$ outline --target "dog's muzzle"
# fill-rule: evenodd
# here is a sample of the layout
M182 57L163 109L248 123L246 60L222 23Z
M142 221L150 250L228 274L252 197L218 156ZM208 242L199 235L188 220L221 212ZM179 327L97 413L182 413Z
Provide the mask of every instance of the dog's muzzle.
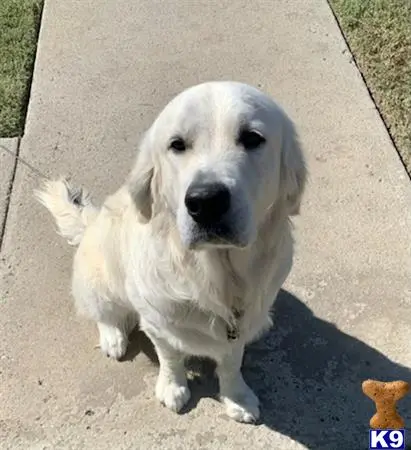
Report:
M223 217L228 211L230 207L231 199L230 190L222 183L216 182L212 182L192 183L187 190L185 198L185 205L189 214L196 223L201 226L213 226L218 224L222 221Z

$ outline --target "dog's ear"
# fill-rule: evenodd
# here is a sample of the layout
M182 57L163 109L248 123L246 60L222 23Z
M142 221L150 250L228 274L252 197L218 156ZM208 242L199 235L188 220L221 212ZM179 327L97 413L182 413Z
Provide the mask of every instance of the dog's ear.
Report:
M298 215L301 201L305 186L307 177L307 171L306 164L300 143L299 138L294 126L288 118L285 123L281 153L281 176L282 190L285 196L285 202L289 215Z
M141 141L137 157L136 162L127 182L127 186L133 200L138 211L146 221L150 220L152 213L153 196L152 189L152 180L154 176L154 164L153 157L150 146L148 133L146 133Z

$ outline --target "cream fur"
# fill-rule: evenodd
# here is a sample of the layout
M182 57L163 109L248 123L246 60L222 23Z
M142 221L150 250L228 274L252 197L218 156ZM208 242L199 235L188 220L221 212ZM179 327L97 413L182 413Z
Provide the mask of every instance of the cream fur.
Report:
M269 327L271 306L292 265L293 245L289 216L297 213L304 188L306 173L303 155L292 123L274 102L258 90L243 84L231 82L210 82L188 89L169 103L143 138L134 168L124 186L106 200L98 211L87 195L73 194L74 190L65 180L50 182L36 195L55 217L60 233L71 242L79 245L74 260L72 290L79 312L98 323L102 351L119 360L126 351L128 334L137 321L153 342L159 357L160 367L156 390L156 397L171 410L179 411L190 398L184 367L185 355L211 356L217 363L217 372L220 382L220 394L228 415L237 421L252 422L259 418L258 399L244 381L240 370L245 345ZM197 230L184 208L183 198L187 188L199 171L209 174L230 186L234 205L228 220L239 245L229 241L214 245L204 242L196 247L193 243ZM236 140L238 129L244 122L258 128L267 140L254 154L247 154ZM192 147L185 154L173 155L168 148L168 140L177 132L191 137ZM228 340L228 327L236 327L238 339ZM235 317L234 310L243 312L240 318Z

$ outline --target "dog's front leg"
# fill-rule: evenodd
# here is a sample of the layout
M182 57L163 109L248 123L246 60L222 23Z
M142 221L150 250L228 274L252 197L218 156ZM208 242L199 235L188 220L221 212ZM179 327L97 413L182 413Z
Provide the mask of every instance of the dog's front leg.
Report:
M167 407L176 412L180 411L183 406L187 403L191 395L187 383L184 359L184 355L169 344L164 340L156 337L148 333L150 338L154 344L159 361L159 373L155 390L156 396L159 401Z
M259 416L259 400L250 387L246 383L243 378L241 372L241 368L244 350L244 344L238 341L233 343L231 347L231 352L224 355L222 359L217 364L217 374L219 379L220 389L220 399L226 406L226 411L229 417L239 422L252 423L258 420Z

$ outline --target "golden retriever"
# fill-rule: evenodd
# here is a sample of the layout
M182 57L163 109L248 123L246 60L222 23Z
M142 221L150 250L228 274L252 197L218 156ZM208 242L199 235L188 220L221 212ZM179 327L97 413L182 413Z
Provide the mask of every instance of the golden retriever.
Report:
M241 369L244 347L270 326L270 307L292 266L293 244L290 216L298 213L306 179L306 165L295 129L290 119L275 102L259 90L243 83L223 81L203 83L185 90L166 106L143 137L134 167L124 185L98 208L87 193L73 187L64 179L47 183L36 195L55 217L60 234L78 248L74 258L72 289L78 311L96 322L99 330L101 351L118 360L126 353L129 332L137 323L153 342L159 359L159 373L155 391L157 399L173 411L179 411L190 398L184 364L186 355L206 356L216 361L221 400L225 405L228 416L240 422L255 422L259 416L259 400L242 378Z

